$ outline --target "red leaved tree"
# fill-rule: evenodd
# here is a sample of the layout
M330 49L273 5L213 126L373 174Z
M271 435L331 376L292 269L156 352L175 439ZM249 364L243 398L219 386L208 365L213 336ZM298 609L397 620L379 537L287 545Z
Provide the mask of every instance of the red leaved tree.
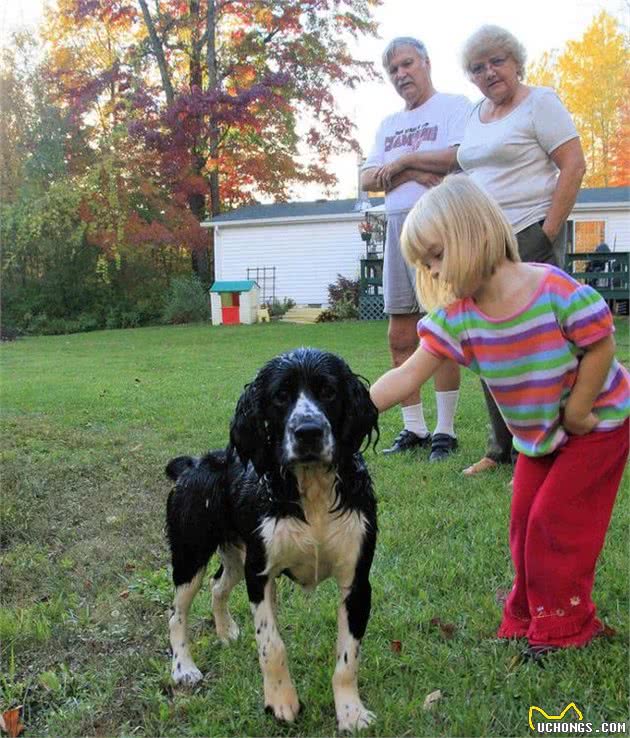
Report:
M95 212L110 207L123 208L117 218L100 218L119 224L105 228L111 242L123 237L136 243L168 239L192 249L195 271L207 276L206 239L198 223L226 207L250 201L258 194L286 200L295 184L314 182L332 186L336 177L325 168L331 154L357 148L351 121L338 111L331 90L334 84L351 88L376 74L371 64L352 58L347 42L377 32L371 13L381 0L165 0L151 5L145 0L58 0L58 11L49 18L49 36L54 43L53 70L59 81L60 92L83 125L94 128L95 146L106 147L110 162L115 159L116 176L108 181L120 195L105 197L95 191L87 206ZM297 120L311 121L304 142L315 155L306 164L298 155Z

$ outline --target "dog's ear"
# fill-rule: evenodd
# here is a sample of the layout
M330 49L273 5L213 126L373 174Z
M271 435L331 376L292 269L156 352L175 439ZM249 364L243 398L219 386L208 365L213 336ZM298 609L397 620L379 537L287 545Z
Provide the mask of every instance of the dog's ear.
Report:
M379 436L378 421L378 410L370 398L367 381L362 377L349 372L349 377L347 383L347 399L345 420L342 429L342 437L345 448L353 454L360 450L363 441L367 438L367 446L371 442L373 432L375 436L374 443L375 446Z
M180 456L170 460L165 469L165 473L171 480L176 481L185 470L195 465L195 458L188 456Z
M258 475L262 476L269 468L271 457L267 431L262 410L260 383L256 380L245 387L244 391L238 401L233 419L230 426L230 443L236 450L244 466L251 460Z

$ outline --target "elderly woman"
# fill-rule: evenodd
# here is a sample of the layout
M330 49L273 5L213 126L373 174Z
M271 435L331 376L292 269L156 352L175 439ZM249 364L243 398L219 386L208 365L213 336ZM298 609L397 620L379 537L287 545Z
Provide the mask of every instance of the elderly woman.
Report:
M501 206L516 235L521 259L528 262L547 262L563 267L566 248L566 220L574 205L585 170L585 162L577 131L568 112L552 89L523 84L526 56L525 48L509 31L487 24L474 33L465 43L462 54L464 71L485 97L472 109L457 156L461 168ZM465 474L475 474L511 461L512 437L485 385L484 392L490 415L492 431L486 456L465 470Z

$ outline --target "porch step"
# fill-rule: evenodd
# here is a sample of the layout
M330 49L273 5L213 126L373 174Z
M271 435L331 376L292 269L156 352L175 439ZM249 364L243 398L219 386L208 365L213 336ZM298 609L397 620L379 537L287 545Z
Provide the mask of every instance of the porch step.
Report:
M319 314L324 310L321 308L315 308L303 306L295 306L285 313L280 319L283 322L306 324L315 323Z

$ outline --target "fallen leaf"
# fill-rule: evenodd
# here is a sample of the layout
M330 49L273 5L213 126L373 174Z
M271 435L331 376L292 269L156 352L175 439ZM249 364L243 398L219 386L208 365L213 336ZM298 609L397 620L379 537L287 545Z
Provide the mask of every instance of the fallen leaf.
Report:
M24 726L20 721L20 712L22 707L21 705L17 707L3 712L0 717L0 728L8 734L9 738L16 738L24 731Z
M444 638L449 639L453 638L457 627L453 624L448 623L444 623L439 617L431 618L430 624L434 626L438 626Z
M392 652L396 653L400 653L402 649L402 644L400 640L392 640L390 643L390 648Z
M423 705L423 710L428 711L432 710L438 702L442 699L442 692L438 689L428 694L425 698Z

